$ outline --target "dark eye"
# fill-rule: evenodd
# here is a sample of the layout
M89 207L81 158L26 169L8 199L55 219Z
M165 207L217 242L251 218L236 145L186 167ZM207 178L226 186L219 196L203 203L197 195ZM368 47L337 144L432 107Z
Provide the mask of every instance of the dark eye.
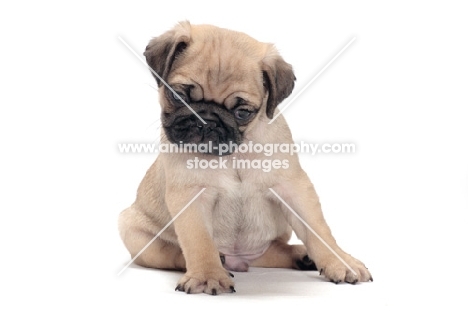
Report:
M180 103L187 102L186 96L182 93L176 92L172 92L171 90L172 97L176 102Z
M239 109L234 112L235 117L240 120L245 120L249 118L251 115L253 113L245 109Z

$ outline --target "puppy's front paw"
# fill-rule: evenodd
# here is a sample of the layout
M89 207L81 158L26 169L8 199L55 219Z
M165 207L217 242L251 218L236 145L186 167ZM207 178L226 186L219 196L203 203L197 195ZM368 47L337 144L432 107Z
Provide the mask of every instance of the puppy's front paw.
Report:
M358 282L364 282L373 281L372 275L370 273L363 263L349 255L345 254L340 256L346 263L349 267L343 264L338 258L333 255L329 256L326 260L322 261L318 266L320 273L333 282L337 284L343 282L354 284Z
M212 295L216 295L222 293L235 293L234 283L229 276L233 276L228 271L222 268L213 268L212 270L202 271L188 271L179 281L175 289L177 291L183 291L188 294L199 293L204 293Z

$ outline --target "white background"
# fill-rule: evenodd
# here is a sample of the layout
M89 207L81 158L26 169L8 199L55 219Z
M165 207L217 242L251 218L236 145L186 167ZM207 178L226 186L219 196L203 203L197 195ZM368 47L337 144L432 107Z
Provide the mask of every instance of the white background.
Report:
M468 78L468 20L463 2L394 1L383 4L374 1L311 3L303 1L215 1L79 2L70 5L65 2L29 1L13 5L0 4L0 131L1 139L0 184L1 306L8 310L45 307L52 309L160 310L169 306L192 308L198 305L221 308L295 306L302 308L399 309L403 306L444 306L448 309L466 308L466 213L468 206L467 86ZM355 35L356 40L285 113L296 139L311 142L354 142L358 151L352 155L302 155L302 163L318 190L326 217L339 243L344 249L365 262L372 272L376 282L354 286L326 283L313 272L255 269L249 273L236 273L237 294L214 297L173 292L180 273L141 269L133 266L117 278L117 273L130 259L119 238L116 225L118 213L132 203L138 184L156 155L122 155L117 152L119 142L151 142L157 139L159 112L155 83L147 69L118 39L120 35L141 54L151 37L159 35L179 21L188 19L193 23L208 23L245 32L261 41L274 42L286 60L294 66L297 78L296 93Z

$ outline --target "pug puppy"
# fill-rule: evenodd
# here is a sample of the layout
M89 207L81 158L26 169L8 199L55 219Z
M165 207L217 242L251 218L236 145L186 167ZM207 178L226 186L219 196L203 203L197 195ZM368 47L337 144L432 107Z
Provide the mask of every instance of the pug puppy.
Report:
M245 34L208 25L192 25L188 22L181 22L169 31L150 41L144 54L159 87L159 100L162 109L161 118L162 125L161 142L175 144L212 144L212 151L189 153L179 146L179 152L161 153L147 172L138 189L136 201L119 215L119 229L122 240L137 264L146 267L186 271L176 286L176 290L191 293L216 294L235 291L231 271L247 271L249 267L271 267L301 269L318 269L323 276L336 283L345 282L351 283L372 281L372 277L365 265L342 250L337 244L323 216L319 199L311 182L299 163L297 154L276 153L270 157L262 153L224 150L226 145L237 146L250 142L257 144L293 144L292 135L282 114L271 124L267 124L277 112L277 107L293 90L295 78L291 65L285 62L272 44L262 43ZM238 160L247 161L279 160L271 171L232 165ZM193 165L195 160L224 161L226 165L203 169ZM304 245L288 245L293 230ZM161 234L139 256L134 258L159 232ZM165 228L174 219L173 223Z

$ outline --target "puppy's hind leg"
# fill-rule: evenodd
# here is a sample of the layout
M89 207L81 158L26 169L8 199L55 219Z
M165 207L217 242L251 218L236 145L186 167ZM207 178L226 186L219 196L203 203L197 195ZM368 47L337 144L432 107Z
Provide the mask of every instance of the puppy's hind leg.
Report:
M179 246L163 240L158 237L136 258L134 262L141 266L160 269L185 270L185 259ZM121 237L127 249L130 253L132 259L154 238L156 234L151 233L143 229L133 222L135 211L130 208L123 211L119 218L119 228Z
M279 239L272 242L270 246L263 255L251 262L249 266L256 267L279 268L289 268L303 270L317 270L314 262L308 257L305 245L290 245L281 239Z

